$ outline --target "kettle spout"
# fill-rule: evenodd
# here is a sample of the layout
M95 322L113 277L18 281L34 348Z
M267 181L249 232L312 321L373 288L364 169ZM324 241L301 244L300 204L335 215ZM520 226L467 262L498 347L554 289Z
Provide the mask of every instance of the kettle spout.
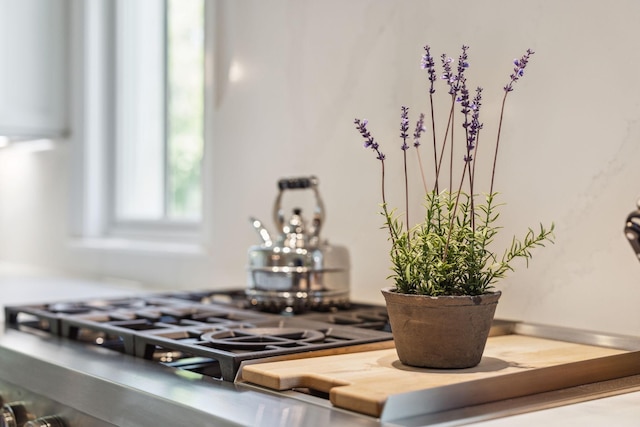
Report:
M265 246L272 246L273 242L267 229L263 225L260 220L250 216L250 221L253 227L258 233L262 240Z

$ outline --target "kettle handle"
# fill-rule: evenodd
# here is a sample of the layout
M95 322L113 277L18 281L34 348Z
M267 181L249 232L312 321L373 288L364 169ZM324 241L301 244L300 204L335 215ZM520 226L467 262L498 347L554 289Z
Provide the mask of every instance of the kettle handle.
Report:
M280 179L277 184L279 191L274 204L273 214L275 223L278 229L282 230L285 224L285 215L281 206L282 195L285 190L308 189L313 190L316 200L316 204L311 225L310 234L314 241L318 239L320 230L325 218L325 212L324 205L319 193L318 188L319 181L317 177L313 176L308 177L288 178Z

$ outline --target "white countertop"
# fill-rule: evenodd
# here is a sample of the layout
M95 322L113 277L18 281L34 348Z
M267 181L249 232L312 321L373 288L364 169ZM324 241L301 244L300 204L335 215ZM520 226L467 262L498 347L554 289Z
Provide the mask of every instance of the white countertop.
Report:
M634 392L555 408L472 424L478 427L542 427L578 426L585 427L636 427L640 426L640 392Z

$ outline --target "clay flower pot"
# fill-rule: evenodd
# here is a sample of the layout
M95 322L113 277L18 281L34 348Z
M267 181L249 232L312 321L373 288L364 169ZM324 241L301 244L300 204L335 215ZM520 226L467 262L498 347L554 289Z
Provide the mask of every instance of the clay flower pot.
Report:
M399 359L404 364L416 367L439 368L469 368L475 366L480 362L493 320L498 301L501 295L500 291L474 296L442 296L436 297L396 293L391 287L381 290L385 299L394 340Z

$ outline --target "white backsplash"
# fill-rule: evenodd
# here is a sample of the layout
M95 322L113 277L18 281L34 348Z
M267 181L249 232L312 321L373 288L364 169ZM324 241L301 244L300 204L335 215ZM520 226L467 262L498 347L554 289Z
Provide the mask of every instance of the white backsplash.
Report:
M508 98L496 185L506 203L501 216L505 234L500 244L540 223L556 223L556 245L535 252L528 269L522 263L498 287L504 291L497 313L498 317L621 333L640 334L640 266L623 234L624 221L640 194L640 169L637 164L640 141L640 81L635 77L640 61L638 48L640 3L629 1L606 2L522 0L461 1L299 0L216 1L222 24L217 30L219 47L215 79L216 111L209 117L215 128L213 188L212 252L199 258L171 257L144 276L136 271L137 258L108 259L99 253L79 255L67 246L66 236L70 179L68 172L72 146L29 159L38 165L38 172L22 178L10 154L0 152L0 259L41 264L100 276L113 275L178 287L234 286L245 284L246 250L258 240L247 219L254 214L271 228L271 211L278 177L316 174L327 210L327 222L322 235L351 249L352 294L357 300L383 303L379 291L389 273L386 234L381 228L378 161L363 146L352 119L365 117L388 157L389 197L401 205L399 118L401 104L410 106L412 123L428 106L426 73L419 67L423 44L430 44L434 53L456 57L462 44L470 45L469 84L484 86L483 141L493 142L501 98L515 59L529 47L535 51L525 75ZM410 214L416 219L421 213L418 199ZM422 185L415 174L411 185ZM490 162L488 150L480 161Z

